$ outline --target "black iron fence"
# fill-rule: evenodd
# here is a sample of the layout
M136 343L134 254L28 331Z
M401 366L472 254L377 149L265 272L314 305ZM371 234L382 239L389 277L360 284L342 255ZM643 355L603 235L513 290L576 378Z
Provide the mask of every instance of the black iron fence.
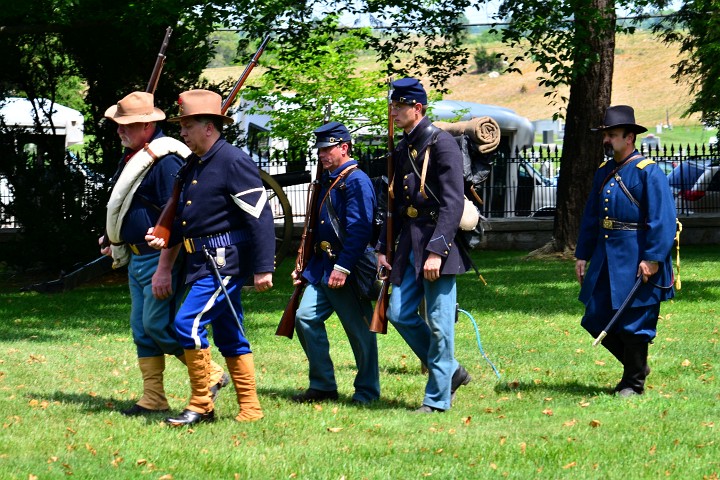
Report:
M486 181L477 188L476 192L482 203L480 212L487 218L536 217L554 216L556 204L557 179L560 169L560 154L559 150L542 147L525 149L510 155L498 154L494 156L492 169ZM700 213L720 213L720 151L715 148L688 145L684 147L672 146L648 149L643 152L648 158L654 159L667 175L675 198L678 215L690 215ZM288 174L284 178L292 178L291 172L310 172L313 177L317 168L317 158L314 150L292 152L284 150L276 151L272 155L251 153L258 166L272 175ZM386 172L386 150L383 145L359 145L353 146L353 157L357 159L362 169L372 178L384 176ZM0 229L19 228L11 207L14 200L14 193L11 179L0 175ZM295 218L304 217L308 183L292 184L295 182L280 182L290 204ZM104 202L98 202L98 195L108 196L100 178L85 168L82 173L87 183L83 204L104 206Z

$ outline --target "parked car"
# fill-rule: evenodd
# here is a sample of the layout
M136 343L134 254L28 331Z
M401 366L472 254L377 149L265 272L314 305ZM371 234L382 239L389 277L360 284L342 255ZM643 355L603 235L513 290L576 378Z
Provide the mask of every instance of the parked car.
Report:
M720 211L720 158L692 158L681 163L667 176L676 201L677 213L688 214L699 212L715 212Z

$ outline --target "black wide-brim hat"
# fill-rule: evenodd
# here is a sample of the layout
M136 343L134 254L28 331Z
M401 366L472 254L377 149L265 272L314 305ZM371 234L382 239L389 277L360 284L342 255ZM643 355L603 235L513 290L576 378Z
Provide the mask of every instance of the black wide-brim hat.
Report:
M609 106L605 112L604 124L590 130L595 131L603 131L615 128L625 128L632 131L637 134L644 133L648 129L635 123L634 109L632 107L625 105Z

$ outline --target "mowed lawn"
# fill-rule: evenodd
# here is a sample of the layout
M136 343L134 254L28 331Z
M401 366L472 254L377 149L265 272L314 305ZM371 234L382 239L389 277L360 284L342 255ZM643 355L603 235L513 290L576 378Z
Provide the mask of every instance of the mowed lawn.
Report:
M337 318L327 321L341 398L338 402L301 406L288 401L291 395L307 387L307 362L297 339L278 338L273 334L291 291L288 259L280 267L272 292L245 294L246 326L254 348L260 397L266 419L248 425L233 421L238 407L231 387L223 390L216 405L218 421L189 428L168 428L160 415L143 418L125 418L116 411L132 404L141 393L141 380L128 324L129 304L127 285L120 282L86 286L63 294L22 293L6 287L0 298L0 479L76 478L81 479L252 479L559 478L583 479L644 478L717 478L720 473L720 423L719 340L720 260L717 246L682 247L682 288L674 300L663 304L658 337L650 349L650 375L645 396L623 400L610 395L621 374L621 367L602 347L592 348L592 338L578 326L582 312L571 261L525 259L525 252L472 252L488 286L469 273L459 277L459 304L478 323L479 335L469 317L461 313L456 328L456 357L471 372L473 382L459 390L454 407L444 414L420 415L411 413L421 402L426 378L419 363L393 328L379 339L382 399L368 408L350 404L355 363ZM189 391L186 371L179 362L169 358L165 384L173 411L183 409ZM482 354L477 340L500 373L499 379Z

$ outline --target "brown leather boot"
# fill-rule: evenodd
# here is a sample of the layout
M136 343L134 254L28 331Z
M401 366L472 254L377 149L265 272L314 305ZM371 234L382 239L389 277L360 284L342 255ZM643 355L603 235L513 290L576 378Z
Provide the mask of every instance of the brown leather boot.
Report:
M141 371L143 382L143 395L135 405L121 412L124 415L131 416L142 415L157 412L162 412L167 411L169 407L164 390L163 381L163 374L165 367L165 357L164 356L142 357L138 358L139 367Z
M166 419L166 422L174 426L185 425L190 425L201 422L208 422L214 420L214 407L211 396L209 384L210 364L210 357L208 348L198 350L185 350L185 356L191 388L191 396L189 404L181 414L176 417Z
M253 354L247 354L239 356L231 357L226 357L226 363L231 377L235 386L240 412L235 418L238 422L250 422L259 420L264 417L257 395Z

